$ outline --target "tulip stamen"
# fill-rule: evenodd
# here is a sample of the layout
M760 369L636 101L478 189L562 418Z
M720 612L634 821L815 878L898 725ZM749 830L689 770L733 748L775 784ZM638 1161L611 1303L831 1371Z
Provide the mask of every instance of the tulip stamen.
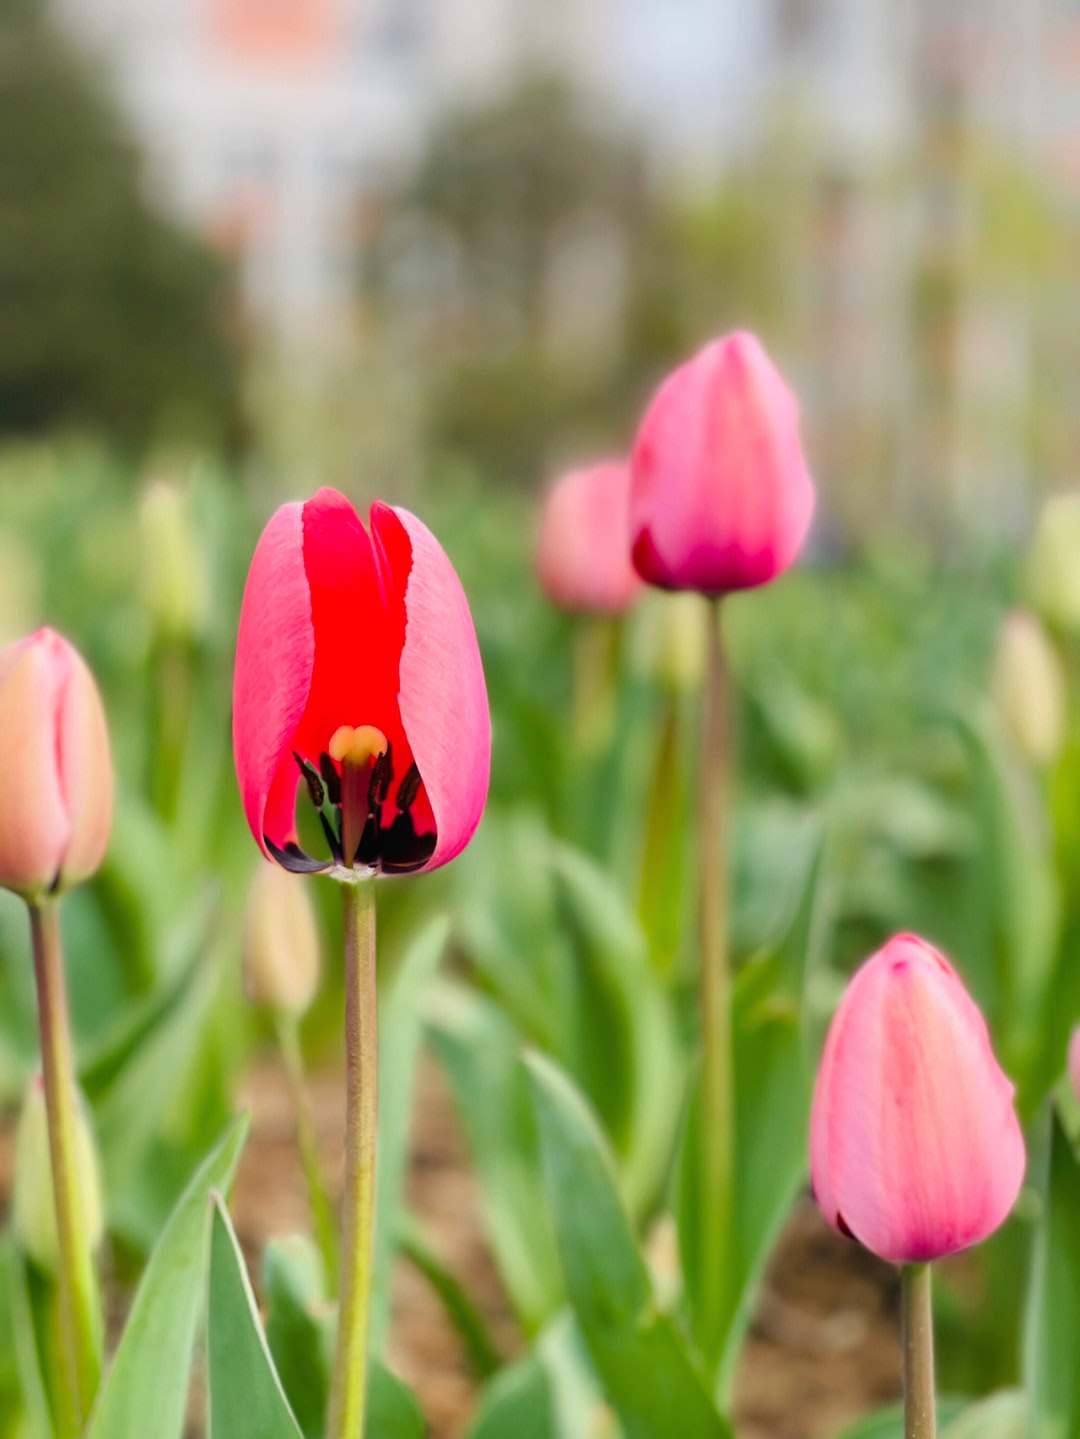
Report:
M412 810L424 782L417 763L412 760L393 796L394 813L392 822L384 822L384 807L389 800L395 776L392 744L375 726L342 726L333 734L327 749L320 753L317 767L294 749L293 754L330 849L331 861L314 860L295 840L279 847L264 835L268 851L284 867L297 872L316 872L339 866L348 869L364 868L393 873L407 872L421 867L434 851L436 836L431 832L417 833Z

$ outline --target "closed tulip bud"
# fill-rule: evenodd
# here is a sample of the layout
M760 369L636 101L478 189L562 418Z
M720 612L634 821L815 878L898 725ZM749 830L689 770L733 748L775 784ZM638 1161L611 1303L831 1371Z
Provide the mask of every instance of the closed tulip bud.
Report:
M854 974L833 1019L820 1064L812 1106L810 1155L813 1190L828 1221L883 1259L900 1264L928 1261L982 1241L1005 1221L1019 1190L1025 1170L1025 1146L1013 1105L1014 1088L996 1062L984 1018L945 958L920 938L904 934L893 938Z
M767 583L790 566L802 548L814 506L814 489L800 449L797 401L754 335L737 333L711 344L668 377L653 398L639 429L631 457L630 534L634 566L647 582L668 589L693 589L712 596Z
M40 1073L32 1078L25 1096L15 1135L12 1201L12 1226L20 1246L43 1271L55 1276L60 1262L44 1086ZM104 1218L98 1158L82 1094L76 1095L73 1153L75 1170L75 1188L81 1208L81 1222L91 1250L99 1248L104 1234Z
M1080 549L1080 494L1062 494L1047 500L1039 515L1027 557L1028 588L1032 602L1050 624L1068 632L1080 631L1080 566L1076 563Z
M256 1005L299 1017L308 1009L317 991L320 971L319 934L307 887L293 882L287 871L268 861L259 865L250 888L246 910L243 943L243 964L247 997Z
M630 562L628 521L629 469L625 464L613 461L574 471L562 477L548 493L543 507L536 563L540 586L554 603L567 610L616 615L629 607L640 595L643 583Z
M0 742L5 760L0 770L0 886L14 890L32 901L88 878L102 862L111 828L113 781L106 721L96 684L84 661L63 637L48 627L0 651Z
M1016 610L1006 616L999 631L991 681L991 692L999 713L1019 749L1037 764L1048 764L1059 753L1064 740L1066 700L1064 675L1057 651L1037 618L1031 612Z
M155 627L170 639L189 640L202 631L206 623L209 588L206 560L194 534L184 493L176 484L164 479L155 479L148 484L141 497L138 514L140 567L139 574L141 596Z

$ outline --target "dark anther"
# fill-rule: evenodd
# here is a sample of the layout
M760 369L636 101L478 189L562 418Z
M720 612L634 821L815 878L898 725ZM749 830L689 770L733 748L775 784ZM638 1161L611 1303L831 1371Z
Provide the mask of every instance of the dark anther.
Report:
M417 835L410 813L403 811L398 813L390 827L381 834L381 869L386 873L404 872L420 868L429 859L435 848L436 836L433 832Z
M368 866L374 866L378 860L380 847L380 830L378 816L372 815L367 820L353 862Z
M369 795L380 803L385 801L393 774L391 747L388 741L387 749L377 757L372 770L370 784Z
M317 810L321 807L324 797L323 785L318 773L313 766L294 750L293 755L304 777L312 802Z
M318 816L334 859L339 863L344 863L342 842L330 821L320 809ZM341 823L340 812L337 817L339 829Z
M283 848L279 847L264 833L264 843L274 859L285 868L296 873L312 873L324 871L330 867L329 863L316 860L304 853L296 843L290 842Z
M407 811L411 806L417 795L421 780L420 772L414 760L402 780L396 796L396 804L399 811Z
M325 751L320 754L319 761L319 769L332 805L339 806L341 802L341 789L339 773L331 757Z
M854 1240L855 1237L844 1219L842 1214L838 1211L836 1219L837 1229L844 1235Z

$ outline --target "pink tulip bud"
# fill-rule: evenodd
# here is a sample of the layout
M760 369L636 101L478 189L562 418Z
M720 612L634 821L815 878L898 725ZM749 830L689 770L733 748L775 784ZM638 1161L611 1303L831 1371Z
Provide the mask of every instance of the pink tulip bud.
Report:
M1019 1190L1025 1170L1024 1140L1013 1106L1014 1088L996 1062L984 1018L945 958L920 938L904 934L893 938L854 974L832 1021L818 1072L811 1117L810 1158L813 1189L828 1222L886 1260L898 1263L925 1262L982 1241L1006 1219Z
M1077 1025L1072 1032L1067 1049L1067 1071L1072 1090L1079 1104L1080 1102L1080 1025Z
M466 598L447 556L426 527L406 510L373 504L368 532L344 495L323 488L309 502L285 505L272 517L256 547L243 599L236 655L233 725L234 755L247 820L264 853L291 869L399 872L434 868L453 858L467 844L479 821L486 797L490 764L490 718L478 646ZM301 779L319 816L330 859L311 857L300 848L296 823L297 790Z
M693 589L712 595L762 585L790 567L804 543L814 505L814 489L799 446L797 401L754 336L740 331L713 343L669 376L655 395L640 426L631 459L630 529L633 563L648 583L670 589Z
M111 826L113 780L106 722L98 689L86 664L72 646L54 630L44 628L0 651L0 737L5 759L0 771L0 885L33 900L86 879L98 868L105 853Z
M551 600L565 609L616 615L629 607L640 593L643 583L629 560L629 466L611 461L568 473L553 486L544 502L536 564L540 585Z

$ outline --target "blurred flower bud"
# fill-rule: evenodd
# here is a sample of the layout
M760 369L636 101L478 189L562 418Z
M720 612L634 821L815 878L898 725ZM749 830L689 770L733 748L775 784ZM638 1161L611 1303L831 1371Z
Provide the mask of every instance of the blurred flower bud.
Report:
M999 629L991 679L991 695L998 710L1017 747L1037 764L1048 764L1060 751L1064 738L1066 701L1064 676L1057 651L1036 616L1025 610L1015 610L1006 615Z
M995 1060L984 1018L945 958L917 936L895 936L854 974L834 1015L821 1059L812 1105L810 1151L812 1187L828 1222L882 1258L899 1264L929 1261L982 1241L1005 1220L1016 1198L1026 1169L1024 1141L1013 1105L1014 1088Z
M616 615L631 606L644 587L630 560L628 519L629 469L624 463L606 462L564 475L548 493L543 506L536 564L539 583L552 602L566 609Z
M0 745L5 760L0 768L0 884L34 900L88 878L102 862L111 828L113 779L106 722L97 686L83 659L61 635L46 627L0 651Z
M149 482L143 491L138 510L139 570L140 595L155 628L170 639L188 641L203 630L209 611L209 587L206 560L192 527L186 496L178 485L160 477Z
M320 965L318 929L307 886L295 882L295 877L274 862L261 862L250 887L245 916L243 959L246 992L252 1004L299 1017L310 1005L318 988Z
M773 580L794 562L806 537L815 503L814 489L802 454L798 431L798 403L755 336L740 331L712 343L668 376L653 398L638 430L631 457L630 536L634 566L647 582L668 589L694 589L711 596L757 586Z
M1080 631L1080 563L1076 560L1080 552L1080 494L1070 493L1053 497L1044 504L1038 518L1027 556L1028 589L1032 602L1050 624L1067 631Z
M59 1252L44 1085L41 1074L35 1074L28 1085L15 1134L12 1198L12 1224L17 1240L26 1253L43 1271L55 1276L59 1267ZM76 1172L74 1188L81 1206L81 1223L92 1250L99 1248L105 1231L99 1165L89 1119L82 1093L76 1093L74 1138L72 1150Z
M674 692L690 691L700 687L704 672L707 626L711 621L709 606L699 593L688 591L670 596L649 596L636 613L630 639L630 662L637 672L655 679Z

